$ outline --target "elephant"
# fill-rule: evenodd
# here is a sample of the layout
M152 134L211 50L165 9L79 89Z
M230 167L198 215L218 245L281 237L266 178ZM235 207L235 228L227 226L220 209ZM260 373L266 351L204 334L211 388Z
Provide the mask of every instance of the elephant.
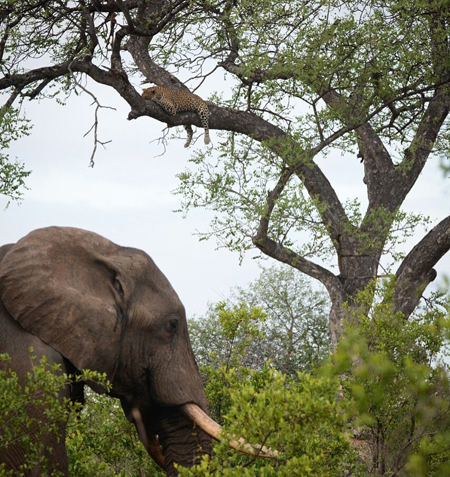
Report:
M178 475L174 463L190 467L205 454L211 454L211 437L219 438L220 426L209 418L207 403L202 382L189 339L185 310L178 296L167 279L148 255L141 250L119 246L95 233L71 227L47 227L33 231L16 243L0 247L0 353L8 353L12 359L8 365L22 378L30 368L28 350L31 345L37 357L45 355L49 363L60 363L63 373L75 373L86 368L105 373L112 384L111 395L120 399L125 415L136 426L141 440L152 458L171 476ZM58 441L52 436L46 436L50 471L57 471L69 476L64 438ZM9 469L17 469L24 461L19 449L9 449L0 454L0 460ZM65 390L65 397L83 401L83 383ZM35 468L28 475L42 475Z

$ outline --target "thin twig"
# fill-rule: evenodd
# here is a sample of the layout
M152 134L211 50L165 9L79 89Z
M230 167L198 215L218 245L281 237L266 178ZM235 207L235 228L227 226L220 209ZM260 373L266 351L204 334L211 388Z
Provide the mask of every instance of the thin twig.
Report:
M90 159L89 163L89 167L93 168L95 164L94 159L97 149L98 143L104 147L113 140L103 141L98 140L98 112L100 108L110 109L116 111L116 108L101 105L96 96L79 82L76 78L71 68L71 63L68 67L69 72L75 84L82 90L93 98L93 103L90 103L96 105L94 113L94 122L90 129L85 133L83 137L86 137L92 130L94 133L94 145L92 153Z

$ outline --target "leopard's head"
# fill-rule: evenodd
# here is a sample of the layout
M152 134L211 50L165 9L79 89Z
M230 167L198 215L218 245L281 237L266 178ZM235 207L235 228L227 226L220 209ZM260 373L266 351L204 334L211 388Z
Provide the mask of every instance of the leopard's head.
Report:
M159 95L158 94L158 87L156 86L152 86L154 87L150 87L143 90L142 94L142 98L146 100L152 100L157 99Z

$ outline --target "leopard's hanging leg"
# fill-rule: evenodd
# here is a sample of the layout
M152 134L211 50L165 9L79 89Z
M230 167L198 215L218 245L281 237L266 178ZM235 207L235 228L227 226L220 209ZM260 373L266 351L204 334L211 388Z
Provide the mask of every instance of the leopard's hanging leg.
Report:
M200 118L203 126L205 130L204 137L204 143L209 145L210 141L208 122L208 117L205 122L202 115L202 113L199 113ZM186 148L190 146L193 136L193 130L191 125L184 125L187 134L187 138L186 142L184 146Z
M206 145L210 143L209 126L209 118L210 114L206 104L203 104L196 108L197 109L191 108L196 111L200 119L202 126L204 129L204 142ZM191 125L183 125L187 133L187 140L184 146L186 149L190 145L192 140L193 134L193 130Z
M207 144L205 145L210 144L209 128L207 124L205 128L204 139L204 143Z
M184 125L184 127L187 133L187 139L185 144L184 145L185 148L189 147L193 137L193 130L191 125Z
M205 103L206 109L202 108L196 111L201 121L202 125L204 129L204 142L206 145L210 143L209 126L209 119L210 113L208 109L206 104Z

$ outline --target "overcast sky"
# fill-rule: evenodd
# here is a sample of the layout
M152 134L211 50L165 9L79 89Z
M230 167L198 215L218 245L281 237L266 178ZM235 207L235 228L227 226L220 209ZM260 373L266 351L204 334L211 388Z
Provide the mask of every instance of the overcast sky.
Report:
M29 187L20 206L13 203L5 211L6 200L0 195L0 244L15 242L33 229L50 225L73 226L94 231L121 245L137 247L146 251L170 280L186 307L188 316L205 312L208 301L215 302L226 297L231 287L244 285L259 275L257 261L251 259L257 253L249 253L240 266L238 254L221 249L217 250L214 241L200 241L193 235L196 230L205 231L208 227L210 215L202 210L192 211L186 219L172 211L179 207L179 198L171 193L178 185L175 175L187 168L190 152L183 147L185 137L172 140L166 153L157 158L164 150L156 141L165 125L149 118L127 121L129 107L117 94L106 87L99 87L94 89L102 104L115 107L116 111L100 110L99 140L113 140L106 148L97 150L94 169L88 167L93 142L92 135L82 138L93 122L94 109L88 96L70 98L64 107L49 100L25 104L25 112L34 124L32 135L13 144L11 154L25 163L33 172L26 182ZM443 177L436 160L428 164L405 205L406 210L425 213L438 221L450 213L449 180ZM357 196L365 203L365 188L362 182L362 165L355 158L347 159L337 153L320 162L342 201ZM450 276L450 258L448 253L436 268ZM407 243L410 249L424 233L422 231ZM203 147L203 139L199 138L198 147Z

